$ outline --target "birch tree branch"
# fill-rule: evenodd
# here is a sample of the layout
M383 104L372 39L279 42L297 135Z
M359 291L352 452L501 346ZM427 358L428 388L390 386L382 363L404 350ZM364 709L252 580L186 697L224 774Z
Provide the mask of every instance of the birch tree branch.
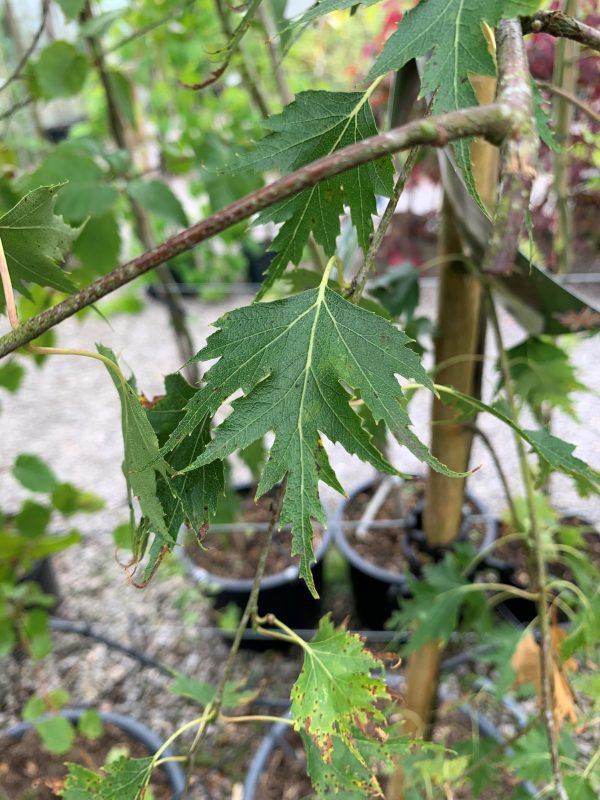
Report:
M482 136L498 146L512 129L512 108L504 103L495 103L490 105L458 110L425 120L418 120L356 143L311 163L238 200L221 210L175 235L156 247L124 264L52 307L22 323L17 329L0 338L0 358L22 346L69 317L161 264L279 201L355 167L419 144L442 147L455 140L471 136Z
M541 11L529 17L521 17L520 21L523 34L543 32L553 36L571 39L589 48L600 52L600 31L560 11Z

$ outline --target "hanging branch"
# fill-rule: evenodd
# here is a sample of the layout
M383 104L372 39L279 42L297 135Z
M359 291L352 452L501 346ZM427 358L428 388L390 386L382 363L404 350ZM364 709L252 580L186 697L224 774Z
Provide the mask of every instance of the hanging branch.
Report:
M239 47L242 39L249 27L259 7L262 0L251 0L251 1L244 17L234 32L232 37L227 45L225 59L220 67L213 71L210 77L203 81L195 84L182 84L185 88L197 91L202 89L216 82L224 73L228 67L234 54ZM217 0L217 9L221 9L220 4Z
M586 103L574 95L560 87L552 83L544 81L537 81L539 87L544 89L553 94L564 99L569 103L586 115L596 124L600 124L600 115L596 112Z
M426 120L417 120L400 127L350 145L311 163L238 200L202 221L183 230L156 247L120 266L54 306L22 323L16 330L0 338L0 358L20 347L71 316L159 265L260 211L307 188L355 167L419 144L442 147L455 140L470 136L481 136L498 145L511 129L511 108L504 102L449 112Z
M538 147L538 141L535 128L530 76L523 37L516 19L500 22L497 33L499 85L498 96L510 104L513 110L511 135L505 139L503 146L500 189L491 240L484 258L482 269L495 274L506 274L512 271L523 225L527 213L533 180L535 175L535 163Z
M0 92L4 91L11 83L19 77L23 68L36 48L39 42L45 28L48 11L51 0L42 0L41 7L41 22L29 46L22 54L14 70L0 86Z
M541 11L529 17L521 17L520 21L523 35L542 32L557 37L571 39L600 53L600 31L560 11Z
M243 44L240 40L238 47L239 63L239 70L242 82L255 106L263 118L267 118L270 114L267 101L259 87L257 76L247 57ZM220 21L223 33L230 39L234 34L229 23L228 17L223 5L222 0L215 0L215 4Z

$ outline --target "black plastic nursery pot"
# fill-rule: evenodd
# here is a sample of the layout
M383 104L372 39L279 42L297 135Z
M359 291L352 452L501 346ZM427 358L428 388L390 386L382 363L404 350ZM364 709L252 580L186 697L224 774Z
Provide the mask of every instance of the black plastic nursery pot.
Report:
M505 599L496 606L496 611L500 617L511 624L522 626L527 626L536 619L538 612L535 602L519 596L512 596ZM497 573L499 581L522 591L531 591L531 583L522 576L523 567L514 560L509 558L500 558L492 554L484 559L485 566ZM561 519L562 523L579 527L586 532L592 534L600 540L600 534L595 530L595 526L581 514L575 513L564 514ZM556 565L548 561L547 566L548 574L552 577L565 577L556 573ZM558 618L560 622L565 622L567 618L563 611L558 609ZM597 561L599 557L598 553L590 555L593 561Z
M360 494L373 488L376 482L372 480L360 486L341 502L332 518L332 530L335 543L350 565L350 572L356 611L362 625L375 630L382 630L391 615L410 594L406 572L395 572L372 563L359 554L348 539L344 530L348 505ZM410 543L415 545L434 560L443 558L444 553L441 549L427 547L421 528L422 506L417 505L415 511L395 523L405 531L407 545L403 547L401 555L413 575L418 576L420 568L411 553ZM497 536L497 523L471 494L467 493L465 497L476 515L484 522L485 529L478 550L485 553ZM465 513L458 540L465 539L469 528L468 521L471 514Z
M316 600L309 592L304 581L299 576L299 565L291 564L282 571L263 577L260 586L258 601L258 614L262 616L271 613L295 631L315 628L322 614L322 603L320 597ZM193 562L183 548L178 548L177 552L187 572L210 598L215 609L222 610L233 604L243 612L249 598L253 583L253 578L228 578L214 574ZM317 592L321 595L323 586L323 559L332 539L331 531L324 529L315 551L315 560L310 567ZM262 636L248 629L242 642L242 647L253 650L280 649L286 645L280 641ZM228 639L232 634L223 631L223 636Z
M51 557L46 557L35 562L31 569L21 580L22 582L29 581L37 583L45 594L52 596L54 598L54 602L50 609L52 611L56 610L62 599L58 580Z
M113 725L118 728L131 740L138 743L147 751L148 755L152 755L163 745L163 740L144 724L130 717L114 712L99 712L103 723ZM160 765L159 769L163 771L172 793L171 800L180 800L184 792L186 777L184 770L178 762L167 762ZM25 721L17 724L6 731L5 736L15 739L22 738L33 726L33 722ZM75 725L86 709L80 708L64 709L59 713ZM166 757L175 755L171 749L166 749L163 755Z

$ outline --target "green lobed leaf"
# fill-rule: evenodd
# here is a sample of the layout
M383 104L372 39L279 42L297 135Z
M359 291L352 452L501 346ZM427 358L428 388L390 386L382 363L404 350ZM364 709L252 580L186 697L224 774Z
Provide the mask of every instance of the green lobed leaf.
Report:
M360 4L366 7L373 5L381 1L379 0L363 0L359 3L355 0L318 0L313 6L305 12L294 22L298 24L305 24L332 12L354 7Z
M542 141L554 152L563 152L564 148L558 143L553 130L550 126L550 118L548 113L544 107L545 100L536 81L532 78L531 83L534 115L537 131Z
M118 262L121 249L121 241L120 228L114 213L108 212L98 216L94 217L87 222L83 230L73 244L73 252L80 259L85 274L93 277L104 274L115 267Z
M205 374L206 383L189 402L185 416L160 452L169 452L209 417L234 393L241 388L245 396L233 401L233 412L216 430L215 436L200 456L187 467L185 472L221 459L274 431L275 440L258 486L257 498L288 476L280 522L292 524L292 553L300 555L300 573L314 594L315 590L309 565L314 556L312 519L327 524L318 493L319 479L342 492L321 443L322 435L386 473L396 472L376 448L349 401L359 396L371 411L376 423L383 420L396 439L421 460L447 475L455 475L438 461L412 432L404 398L396 375L416 379L432 389L432 384L415 353L408 346L409 338L385 319L357 307L327 288L327 270L320 287L282 300L252 305L229 312L217 322L219 330L211 335L205 348L198 353L194 360L221 359Z
M58 265L63 259L73 240L80 231L64 223L61 217L54 215L56 194L60 186L42 186L28 193L12 208L0 218L0 236L2 240L13 287L29 298L29 293L24 284L29 282L67 292L71 291L75 288L71 279Z
M75 19L83 9L85 4L85 0L57 0L58 4L67 18L71 19Z
M270 221L284 222L270 248L278 254L271 263L259 297L271 286L291 261L296 265L301 261L304 247L311 232L329 257L336 252L336 238L340 232L340 219L345 206L349 207L352 221L357 230L359 244L366 253L373 230L372 215L377 214L376 195L391 196L393 191L393 168L391 158L386 157L335 176L272 206L259 214L257 224ZM377 134L377 128L368 101L368 93L346 93L319 91L302 92L278 115L272 116L265 122L270 134L257 143L253 151L239 158L234 166L235 170L250 169L259 172L274 168L286 173L351 144Z
M142 800L150 776L152 757L134 759L122 757L107 765L102 774L98 774L77 764L68 763L68 773L61 796L67 800Z
M577 380L576 372L569 359L568 353L553 341L536 337L530 337L507 351L515 393L528 404L539 422L544 422L543 409L546 403L575 418L575 414L571 394L577 391L584 391L588 388Z
M12 393L17 391L25 375L25 368L18 363L13 361L0 366L0 386Z
M41 536L45 531L51 519L52 513L50 508L42 505L30 500L26 500L19 511L15 516L14 520L17 530L24 536L30 538L35 538Z
M13 476L17 480L26 488L34 492L47 493L53 492L59 484L57 479L48 465L41 459L37 456L32 454L20 454L16 459L12 471Z
M85 82L89 69L89 63L85 56L73 45L65 41L56 41L44 48L37 60L30 63L30 68L34 83L34 90L38 90L44 99L72 96L80 92Z
M137 179L128 183L127 190L129 195L147 210L184 227L188 224L187 216L179 200L167 184L157 180L145 180Z
M523 436L545 463L544 470L547 474L553 471L559 471L570 476L575 482L581 495L600 494L600 473L580 459L573 455L576 446L553 435L546 429L539 430L522 430Z
M52 753L61 754L67 753L72 747L75 737L75 730L73 726L64 716L58 715L41 721L35 724L35 728L42 740L46 749Z
M491 414L502 421L514 430L529 444L540 459L543 473L548 474L553 471L561 472L571 477L577 485L579 492L583 495L600 493L600 472L572 454L576 446L552 435L546 429L530 430L523 429L512 420L508 412L497 405L489 405L477 399L464 394L454 389L440 392L442 400L446 403L454 404L457 410L457 414L468 412L472 413L473 409Z
M471 75L495 76L496 69L483 28L483 22L494 28L505 13L513 14L521 4L504 0L423 0L404 15L396 31L387 39L383 51L365 79L370 80L389 71L400 69L411 59L432 54L425 62L421 89L424 94L436 92L431 114L436 114L477 105L477 98L470 80ZM470 161L470 139L464 139L454 144L455 156L472 196L479 201Z
M157 473L164 476L166 468L165 462L159 455L158 441L150 423L131 384L125 381L108 366L106 366L118 392L121 403L122 427L124 443L124 452L123 471L127 482L128 492L138 498L142 512L149 519L153 531L168 541L174 541L165 523L165 513L157 494ZM117 358L110 349L97 344L98 352L117 365Z
M79 730L83 736L91 740L99 738L102 734L103 730L103 724L101 716L96 709L89 708L84 711L79 719L78 724Z
M312 741L318 750L324 763L332 763L333 737L338 737L341 748L350 752L361 765L368 769L364 756L360 752L354 738L357 726L364 730L365 726L382 721L384 716L377 706L378 701L390 699L383 678L371 678L371 672L382 667L381 663L364 646L359 636L349 633L341 627L336 629L328 616L321 619L318 630L312 640L304 645L304 661L302 669L291 691L291 712L295 730L304 732Z
M159 494L166 512L166 524L172 538L176 540L179 529L184 520L197 532L216 513L218 497L224 492L224 476L222 462L217 461L168 480L159 478ZM145 412L157 436L159 445L163 445L185 416L185 408L197 391L178 373L165 376L166 395ZM166 461L173 470L181 470L196 460L210 440L209 419L205 418L194 429L167 457Z
M459 609L465 598L465 594L460 591L462 587L468 585L469 581L462 576L459 563L454 554L447 554L441 562L424 566L422 580L409 576L410 598L403 600L401 608L391 618L389 626L400 629L412 628L412 634L404 650L405 654L414 652L426 643L438 640L445 644L457 626Z
M307 758L307 770L317 797L327 798L334 795L342 800L363 800L367 797L384 796L377 776L389 771L394 756L406 755L414 742L405 737L390 735L389 729L372 727L370 736L358 727L353 728L351 736L358 755L347 747L339 736L332 736L331 760L325 760L321 752L312 739L305 732L300 731Z
M174 695L188 698L193 700L202 706L207 706L214 698L216 690L214 686L206 682L190 678L182 674L177 674L169 688ZM248 703L256 698L257 691L246 689L244 681L229 681L226 685L222 704L224 708L234 708Z

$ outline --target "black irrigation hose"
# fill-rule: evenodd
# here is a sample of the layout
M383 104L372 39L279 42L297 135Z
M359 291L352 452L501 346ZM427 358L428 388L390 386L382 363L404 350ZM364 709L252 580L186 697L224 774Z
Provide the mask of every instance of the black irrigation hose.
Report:
M50 617L50 629L64 633L71 633L91 639L105 645L110 649L124 654L137 661L144 666L155 669L163 674L173 677L175 671L158 660L148 656L136 649L123 644L94 630L90 624L78 622L58 617ZM475 648L448 658L441 662L441 671L449 671L458 667L491 650L493 645L481 645ZM395 639L402 642L407 641L409 635L405 633L397 633L386 631L361 631L358 632L367 642L383 642ZM288 708L289 700L273 698L259 698L256 702L275 707ZM269 638L253 630L248 630L244 634L248 639L253 640ZM303 630L296 632L306 640L312 638L316 632L315 630ZM222 630L218 628L206 628L202 630L210 635L223 634Z
M94 640L107 646L108 648L122 653L137 661L143 665L150 668L154 668L166 675L173 676L173 670L168 667L157 660L135 649L122 644L93 630L89 624L77 622L61 618L51 617L50 622L51 629L59 632L76 634Z

